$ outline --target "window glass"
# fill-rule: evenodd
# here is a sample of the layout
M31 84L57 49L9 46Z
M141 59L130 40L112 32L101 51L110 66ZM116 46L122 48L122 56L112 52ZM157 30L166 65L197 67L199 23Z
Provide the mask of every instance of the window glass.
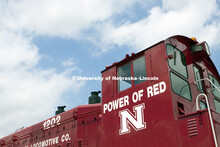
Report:
M187 81L186 81L180 77L175 74L171 72L170 75L171 81L171 85L174 92L175 93L178 95L179 95L184 98L191 101L192 100L191 95L190 87Z
M219 89L217 89L211 84L212 91L213 95L219 98L220 98L220 92L217 90ZM215 86L218 87L220 90L220 85L218 81L211 75L209 75L209 79L213 82L213 84L217 85Z
M195 66L193 66L195 79L196 81L201 79L201 73L199 69ZM204 92L203 88L202 81L199 82L198 81L196 85L197 87L200 92Z
M168 44L166 48L167 52L167 54L173 56L170 58L168 58L168 63L171 69L175 70L177 72L183 76L187 78L188 78L186 63L185 57L183 53L171 45Z
M118 91L121 91L130 87L131 87L131 78L130 80L131 76L130 63L129 63L127 64L126 64L118 68L118 74L117 74L119 79L118 82Z
M134 84L136 85L145 81L146 80L140 80L145 78L143 77L146 77L146 67L145 60L145 56L143 56L133 61L134 77L137 77L137 80L134 80Z
M216 112L219 112L220 114L220 102L216 99L214 99L215 109L216 107Z
M207 107L206 103L200 100L200 109L202 110L207 109Z

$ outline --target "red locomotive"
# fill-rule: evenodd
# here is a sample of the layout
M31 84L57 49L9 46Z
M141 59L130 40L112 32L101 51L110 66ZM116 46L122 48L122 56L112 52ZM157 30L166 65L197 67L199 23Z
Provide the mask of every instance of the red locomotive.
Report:
M66 146L77 147L178 147L218 147L220 144L220 87L219 83L220 79L219 74L209 56L210 55L209 48L206 42L198 43L195 39L191 39L183 36L173 36L150 47L136 54L128 55L121 61L113 64L102 71L102 103L99 102L98 92L93 92L90 102L95 104L82 105L57 115L44 121L0 139L0 147L11 147L15 146L20 147L47 147L51 146L62 147Z

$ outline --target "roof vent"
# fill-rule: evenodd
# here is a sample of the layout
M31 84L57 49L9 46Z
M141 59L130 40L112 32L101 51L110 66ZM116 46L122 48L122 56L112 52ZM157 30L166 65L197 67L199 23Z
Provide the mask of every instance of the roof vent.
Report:
M101 103L101 97L97 95L102 92L100 91L93 91L92 93L91 91L91 96L89 98L89 104Z
M67 107L65 106L60 106L56 107L59 109L55 112L55 115L57 115L66 111L64 109Z

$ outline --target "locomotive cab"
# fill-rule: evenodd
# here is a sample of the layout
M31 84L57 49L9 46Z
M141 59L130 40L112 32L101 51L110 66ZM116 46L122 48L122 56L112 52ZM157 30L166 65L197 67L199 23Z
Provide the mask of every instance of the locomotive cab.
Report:
M104 79L102 85L102 117L101 128L104 130L102 136L104 141L100 145L105 146L110 143L113 146L201 146L216 146L220 140L220 108L219 75L214 65L209 57L210 53L208 46L206 42L199 43L195 40L182 36L173 36L150 47L136 54L128 55L121 61L113 64L105 69L102 73ZM202 142L197 140L207 140L208 137L210 141Z

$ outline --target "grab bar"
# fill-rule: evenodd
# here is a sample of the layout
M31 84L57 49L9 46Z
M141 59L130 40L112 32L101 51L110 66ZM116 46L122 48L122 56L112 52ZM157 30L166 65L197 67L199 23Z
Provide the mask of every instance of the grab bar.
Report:
M199 98L200 96L204 96L206 101L208 112L210 122L212 131L215 144L215 147L218 147L216 135L215 131L212 117L211 112L210 106L208 100L207 96L205 95L207 94L201 93L197 95L196 100L196 108L198 112L200 110L199 105Z

